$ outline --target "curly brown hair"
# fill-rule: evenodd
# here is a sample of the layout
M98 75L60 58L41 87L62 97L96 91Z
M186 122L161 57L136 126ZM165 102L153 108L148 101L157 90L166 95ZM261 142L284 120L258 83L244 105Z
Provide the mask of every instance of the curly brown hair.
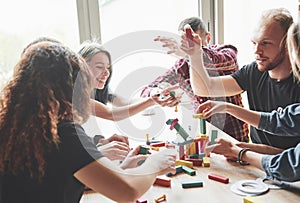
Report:
M0 100L0 171L6 173L17 174L21 172L27 172L32 177L40 179L45 173L44 169L46 164L45 154L50 152L51 149L59 147L60 140L57 130L58 123L63 120L68 120L81 123L87 120L90 112L89 100L91 92L91 84L90 73L87 65L81 57L66 47L58 43L44 42L40 42L27 48L15 68L16 71L13 78L3 90L3 94Z

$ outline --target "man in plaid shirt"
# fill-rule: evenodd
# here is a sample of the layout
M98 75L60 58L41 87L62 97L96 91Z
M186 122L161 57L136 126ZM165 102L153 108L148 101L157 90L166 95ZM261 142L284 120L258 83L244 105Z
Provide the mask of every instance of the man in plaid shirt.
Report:
M237 51L236 47L229 45L208 45L210 40L210 35L201 19L196 17L192 17L181 22L179 26L179 30L183 30L185 25L189 24L195 33L199 35L202 41L203 47L203 58L204 64L210 76L230 75L238 69L238 65L236 57ZM177 61L174 66L165 73L157 78L157 79L142 90L141 96L146 97L150 96L151 90L163 82L166 82L172 85L178 84L180 88L184 91L191 100L194 110L197 110L198 105L208 100L217 100L229 102L243 107L241 94L224 98L216 97L212 98L206 97L195 96L192 90L190 83L189 64L187 59L183 58ZM245 123L228 114L216 114L207 120L214 125L239 141L245 142L249 142L249 132L248 125ZM177 44L171 39L159 37L155 40L163 42L165 46L173 49ZM167 53L174 53L177 55L182 55L182 52L178 49L176 53L171 51Z

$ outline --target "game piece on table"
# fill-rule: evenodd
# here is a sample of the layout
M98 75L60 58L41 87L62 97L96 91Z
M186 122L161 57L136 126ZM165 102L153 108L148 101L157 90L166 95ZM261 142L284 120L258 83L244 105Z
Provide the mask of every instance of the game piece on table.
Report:
M208 174L208 178L219 182L225 183L229 183L229 178L219 175L215 174L210 173L212 174Z
M182 188L190 188L199 187L203 187L203 182L201 181L184 181L186 182L182 182Z

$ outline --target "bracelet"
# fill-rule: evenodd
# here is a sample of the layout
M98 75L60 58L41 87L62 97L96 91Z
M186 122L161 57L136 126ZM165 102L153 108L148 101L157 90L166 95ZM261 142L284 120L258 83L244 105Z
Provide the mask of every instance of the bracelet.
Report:
M241 165L244 166L245 165L249 165L249 163L245 161L242 160L242 158L245 152L251 150L248 148L243 148L239 151L238 156L237 162Z

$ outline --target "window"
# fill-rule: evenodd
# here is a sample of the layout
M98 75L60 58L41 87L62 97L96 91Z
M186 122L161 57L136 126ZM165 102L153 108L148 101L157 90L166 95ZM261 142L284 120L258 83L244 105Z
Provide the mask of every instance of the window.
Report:
M180 22L187 17L198 16L198 10L199 8L197 0L187 2L185 1L163 0L109 0L105 1L99 0L100 12L101 40L105 48L111 52L113 60L113 68L114 72L112 78L110 87L117 93L125 96L132 95L134 91L138 91L137 88L147 84L172 66L176 59L174 56L166 55L166 49L162 48L160 43L152 40L158 35L172 35L179 38L177 29ZM133 84L138 76L140 80L144 80L144 84ZM133 87L129 92L123 89L127 86ZM133 37L136 37L137 41L132 41ZM138 71L144 69L144 72ZM152 71L151 68L156 67Z
M25 1L13 0L2 1L0 9L0 42L1 46L0 53L0 81L3 83L11 74L14 67L19 58L24 47L32 41L39 37L44 36L54 38L74 49L79 46L79 37L77 17L76 1L70 0L45 0L41 1L37 0L27 0ZM4 84L0 84L1 87Z
M239 64L244 65L249 63L254 60L254 56L252 50L251 36L259 18L263 10L274 8L278 8L283 7L287 9L291 12L293 16L295 21L297 21L298 9L298 0L284 0L284 4L282 0L246 0L242 1L238 0L231 0L229 1L224 1L224 43L229 43L234 45L238 48L239 52L238 56Z

